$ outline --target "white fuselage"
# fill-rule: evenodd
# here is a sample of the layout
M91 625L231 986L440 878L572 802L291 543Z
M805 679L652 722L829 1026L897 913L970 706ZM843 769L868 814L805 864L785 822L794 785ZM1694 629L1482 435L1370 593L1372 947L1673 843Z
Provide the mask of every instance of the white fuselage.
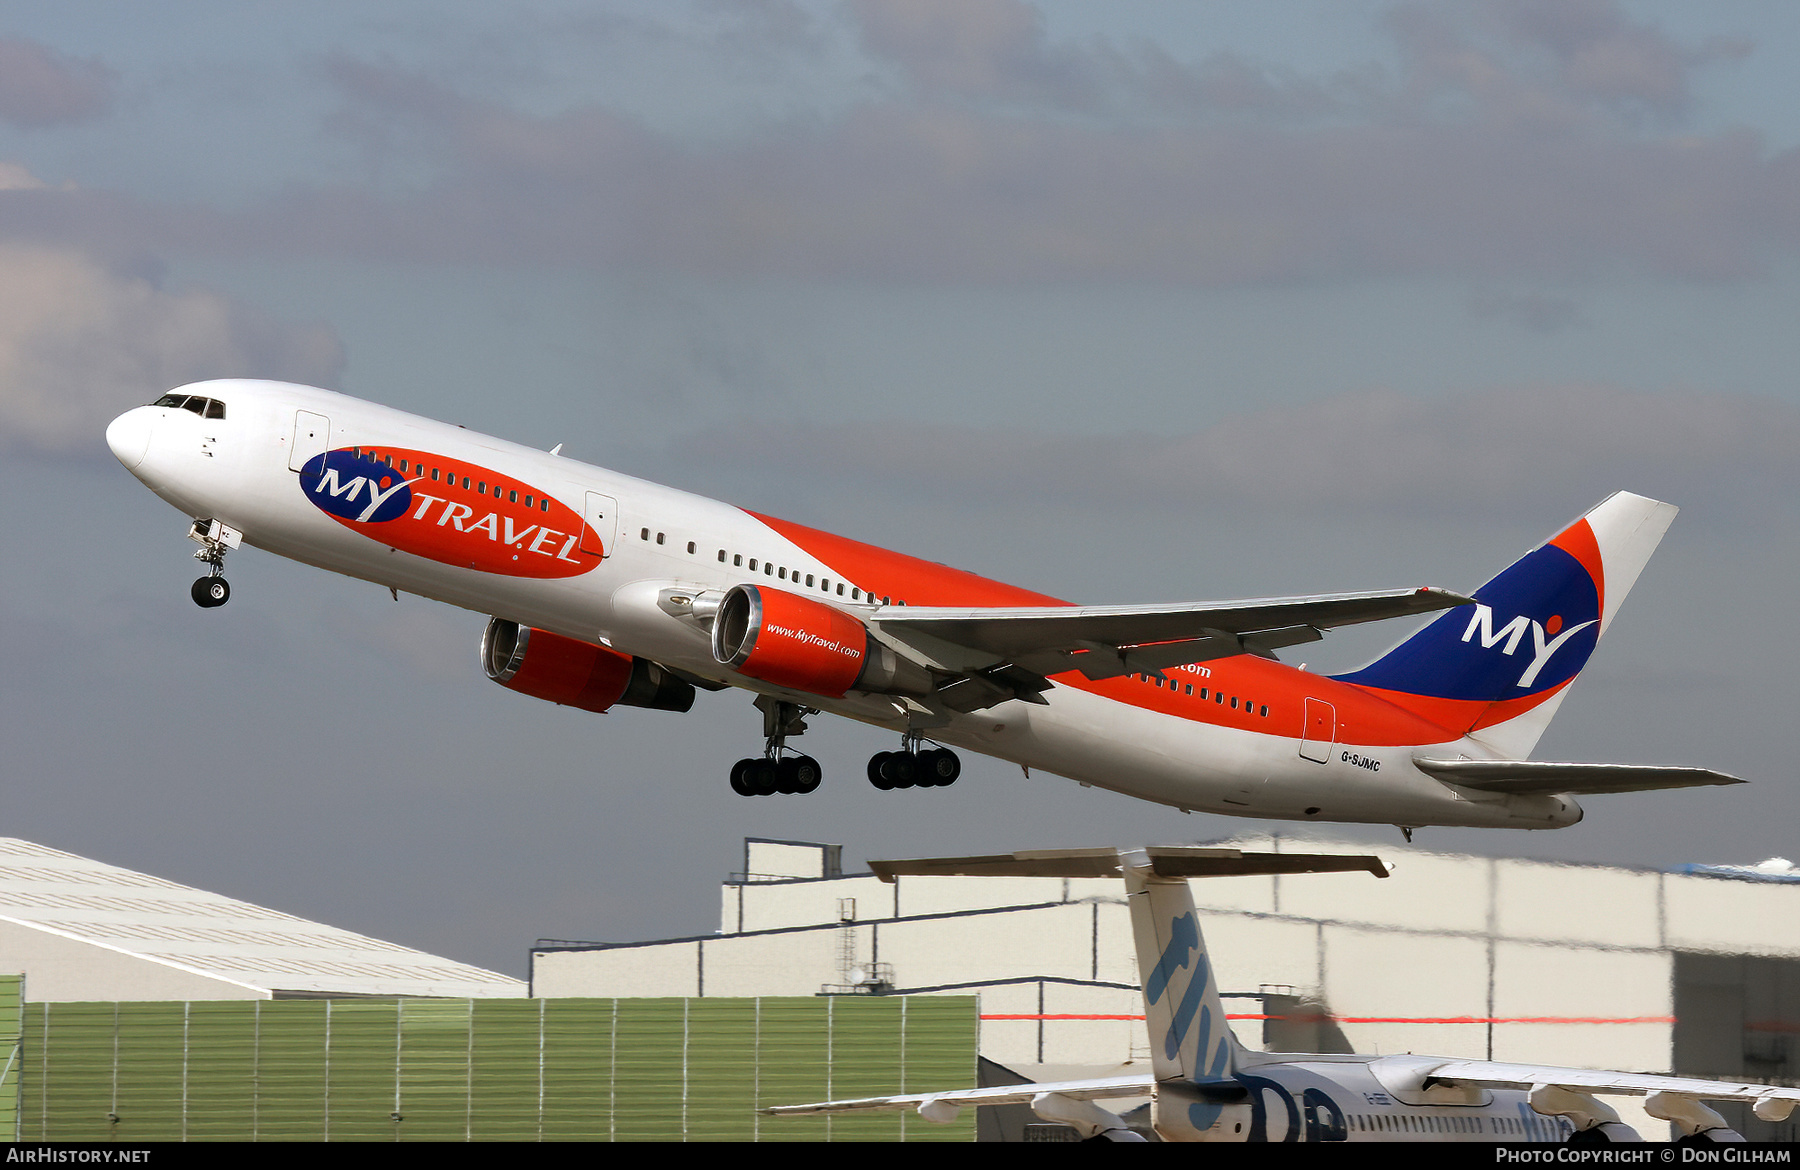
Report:
M1006 591L996 583L772 521L727 504L327 391L273 382L220 381L182 388L223 402L224 418L207 418L179 407L141 406L114 421L107 438L123 463L159 496L189 516L215 519L241 532L244 542L304 563L638 656L698 676L899 731L908 729L907 709L889 696L854 692L835 699L774 687L721 665L703 624L657 605L670 587L700 595L747 582L793 592L866 618L885 604L999 604L959 592L968 581ZM1492 753L1468 739L1358 734L1358 727L1390 727L1399 713L1357 718L1355 705L1375 702L1334 681L1246 655L1166 672L1174 682L1135 676L1098 683L1059 674L1039 705L1012 699L929 729L931 739L1169 806L1242 816L1427 825L1557 828L1580 819L1580 809L1567 797L1487 795L1447 786L1413 766L1415 753L1480 759ZM304 457L346 449L413 452L420 464L407 523L437 542L425 554L400 550L317 506L299 482ZM1303 751L1300 706L1309 699L1337 706L1332 737ZM574 533L551 522L572 513L596 532L605 554L575 567ZM439 463L478 470L467 488L435 484ZM503 482L542 512L496 496Z

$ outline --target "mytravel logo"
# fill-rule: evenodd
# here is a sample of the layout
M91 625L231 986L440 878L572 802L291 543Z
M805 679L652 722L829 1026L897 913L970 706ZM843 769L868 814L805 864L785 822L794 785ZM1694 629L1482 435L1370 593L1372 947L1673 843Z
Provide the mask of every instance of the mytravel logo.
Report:
M861 659L862 651L856 647L808 631L792 629L771 623L766 623L764 628L770 633L778 635L852 659Z
M344 525L393 548L444 563L504 575L535 578L570 577L590 570L602 561L601 537L573 509L544 495L539 488L475 465L420 451L385 447L336 449L311 458L299 472L299 486L309 502Z
M1479 635L1481 648L1490 649L1505 641L1500 653L1510 656L1517 650L1527 631L1532 635L1532 659L1515 685L1522 688L1529 688L1555 653L1579 633L1597 624L1597 619L1570 625L1565 628L1560 615L1553 615L1542 623L1520 615L1496 631L1491 606L1477 603L1472 617L1461 641L1468 643Z

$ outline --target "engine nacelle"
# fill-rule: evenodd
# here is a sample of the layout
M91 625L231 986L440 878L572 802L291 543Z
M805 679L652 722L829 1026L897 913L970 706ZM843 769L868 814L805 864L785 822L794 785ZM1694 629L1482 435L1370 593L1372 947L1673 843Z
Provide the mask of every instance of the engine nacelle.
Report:
M729 590L720 603L713 624L712 654L719 663L764 682L836 699L851 690L897 694L929 695L933 685L930 673L872 637L860 619L826 604L782 590L742 583Z
M625 655L601 646L498 618L491 618L480 645L483 668L488 677L506 687L537 698L590 711L603 713L616 704L682 712L690 710L696 696L693 686L647 659Z

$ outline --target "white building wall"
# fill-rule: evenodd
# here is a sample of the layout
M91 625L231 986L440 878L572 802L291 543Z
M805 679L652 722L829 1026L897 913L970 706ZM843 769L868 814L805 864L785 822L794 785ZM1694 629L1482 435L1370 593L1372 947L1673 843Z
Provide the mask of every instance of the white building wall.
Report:
M1800 884L1766 884L1601 867L1444 855L1397 847L1378 850L1395 870L1388 880L1357 873L1197 879L1191 883L1219 984L1227 995L1281 989L1324 998L1355 1050L1387 1054L1408 1052L1664 1072L1671 1061L1674 951L1800 956ZM723 936L705 940L705 995L810 994L837 980L840 898L855 897L857 958L892 964L897 989L976 986L981 998L983 1054L1008 1065L1108 1067L1149 1058L1142 1018L1142 1007L1129 914L1117 879L903 878L891 886L863 874L831 881L757 883L726 888ZM687 994L697 940L537 956L534 991L541 995ZM1289 840L1237 842L1247 850L1363 853L1368 847ZM1242 1042L1261 1047L1261 1020L1232 1021ZM1660 1136L1663 1126L1621 1105L1624 1119ZM1229 1014L1257 1015L1256 999L1227 999ZM767 933L736 935L739 920Z

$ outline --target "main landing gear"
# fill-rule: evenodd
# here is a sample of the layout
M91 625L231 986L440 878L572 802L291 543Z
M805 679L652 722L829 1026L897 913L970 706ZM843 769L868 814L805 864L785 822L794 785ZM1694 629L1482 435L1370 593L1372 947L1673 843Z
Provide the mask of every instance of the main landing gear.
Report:
M805 754L787 755L786 738L802 734L806 729L804 715L815 713L814 709L760 695L755 704L764 713L764 728L767 744L763 757L742 759L732 766L729 783L734 791L745 796L810 793L818 787L822 777L822 769L816 760Z
M960 758L952 751L944 748L922 748L922 737L909 731L905 736L903 750L896 752L880 752L871 757L867 766L867 776L871 785L880 790L948 786L955 783L961 772Z
M217 520L202 518L195 521L188 532L189 538L200 544L202 548L194 554L195 558L210 567L209 574L194 581L190 593L195 603L202 608L214 608L224 605L230 598L230 586L223 576L223 564L226 553L240 544L242 534Z

